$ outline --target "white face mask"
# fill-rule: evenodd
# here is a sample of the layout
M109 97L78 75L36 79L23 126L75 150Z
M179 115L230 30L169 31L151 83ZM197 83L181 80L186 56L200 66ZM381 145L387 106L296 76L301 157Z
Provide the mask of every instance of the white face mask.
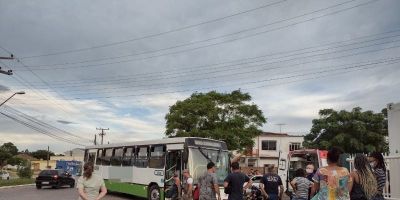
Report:
M309 174L313 173L313 169L306 169L306 172Z
M370 166L373 168L375 168L376 164L376 162L370 162Z

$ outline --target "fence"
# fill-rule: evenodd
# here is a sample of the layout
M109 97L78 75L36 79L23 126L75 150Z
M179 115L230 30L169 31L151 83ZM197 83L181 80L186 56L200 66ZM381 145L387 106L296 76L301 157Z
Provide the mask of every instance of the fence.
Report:
M390 200L400 200L400 156L386 156L384 157L387 168L386 175L387 178L384 191L384 195L385 199ZM353 156L346 160L348 160L350 164L350 171L353 170Z

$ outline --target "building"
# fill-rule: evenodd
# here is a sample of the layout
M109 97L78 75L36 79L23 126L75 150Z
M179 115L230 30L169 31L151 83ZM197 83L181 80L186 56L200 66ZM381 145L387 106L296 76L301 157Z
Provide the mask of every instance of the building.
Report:
M78 148L76 148L69 151L64 152L64 156L52 156L51 155L50 160L57 160L74 161L83 161L84 159L84 149Z
M64 151L65 156L50 156L50 158L49 162L46 160L35 160L31 161L31 165L33 170L36 171L38 171L50 168L51 169L55 169L58 161L83 161L84 159L84 149L76 148L69 151L65 152Z
M400 138L400 103L395 104L391 103L387 105L388 115L388 125L389 145L390 155L395 156L400 156L400 142L399 144Z
M54 169L56 165L56 160L48 160L50 161L44 160L35 160L31 161L31 169L35 171L40 171L46 169Z
M241 159L240 157L240 163L241 167L260 168L265 172L265 168L270 165L274 165L275 167L282 166L282 169L286 164L286 162L289 151L300 149L302 148L302 144L304 140L304 136L298 135L290 135L286 133L279 133L265 132L261 134L261 135L254 139L255 144L252 149L249 149Z

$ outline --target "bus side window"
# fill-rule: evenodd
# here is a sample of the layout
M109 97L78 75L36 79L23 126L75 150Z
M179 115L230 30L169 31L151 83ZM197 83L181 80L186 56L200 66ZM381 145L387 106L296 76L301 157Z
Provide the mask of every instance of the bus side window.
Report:
M124 148L124 153L122 161L122 166L132 166L134 157L131 156L134 156L134 147L126 147L128 148Z
M113 152L113 149L111 148L107 149L105 149L103 155L104 153L104 157L102 159L102 165L109 166L110 164L110 160L112 156Z
M104 153L103 150L104 149L98 149L96 163L96 165L102 165L102 160L104 155L102 154Z
M123 148L115 148L113 151L113 155L110 160L112 166L121 166L122 162Z
M137 150L136 158L134 164L136 167L143 168L147 168L148 166L148 147L146 146L141 146L143 147L138 147Z
M150 154L149 167L152 168L157 168L159 169L164 168L165 162L165 156L166 146L164 145L158 145L156 146L152 146L151 149Z

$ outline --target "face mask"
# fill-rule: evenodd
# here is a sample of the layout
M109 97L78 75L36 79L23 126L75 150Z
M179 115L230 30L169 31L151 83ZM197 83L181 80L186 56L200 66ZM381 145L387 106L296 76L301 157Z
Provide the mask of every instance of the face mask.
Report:
M373 168L375 168L376 164L375 162L370 162L370 166Z
M309 174L313 173L313 170L311 169L306 169L306 172Z

